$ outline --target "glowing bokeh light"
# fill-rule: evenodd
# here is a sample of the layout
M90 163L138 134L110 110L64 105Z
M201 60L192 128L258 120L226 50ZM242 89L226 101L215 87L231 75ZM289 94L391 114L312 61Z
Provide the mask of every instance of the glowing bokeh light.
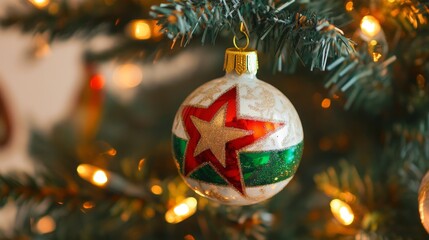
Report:
M342 224L346 226L352 224L354 220L354 214L351 208L348 204L341 200L337 199L333 199L330 203L330 205L331 211L334 217Z
M371 38L375 36L381 31L381 27L378 20L374 17L370 15L366 15L368 16L363 17L360 24L360 27L363 34L368 37Z

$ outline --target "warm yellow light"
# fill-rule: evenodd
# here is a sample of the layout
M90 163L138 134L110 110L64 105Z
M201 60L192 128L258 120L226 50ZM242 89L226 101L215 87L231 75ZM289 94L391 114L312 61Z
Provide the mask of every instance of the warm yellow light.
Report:
M333 216L342 224L347 226L354 222L354 214L350 206L345 202L338 199L335 199L330 202L330 206Z
M113 80L116 84L118 86L121 88L133 88L137 86L141 83L143 75L142 71L140 67L134 64L124 64L119 66L115 69L115 70L113 74Z
M43 217L37 221L36 226L35 226L38 233L43 234L49 233L54 231L56 227L56 224L52 217L48 216L45 216Z
M162 187L158 185L157 186L156 184L151 187L151 192L156 195L161 195L163 191Z
M368 16L363 17L360 24L360 27L363 34L368 37L371 38L375 36L381 31L381 27L378 20L374 17L370 15L366 15Z
M84 209L90 209L94 207L94 203L90 201L86 201L88 202L84 202L82 206Z
M372 53L373 57L373 61L375 62L378 62L382 56L382 54L380 53L374 52Z
M108 180L107 176L105 172L101 170L97 170L94 174L92 178L94 184L97 185L102 186L106 184Z
M331 104L331 100L328 98L324 98L321 103L321 107L325 109L329 108Z
M115 156L117 153L116 149L112 148L110 149L106 152L106 153L111 156Z
M78 175L85 180L88 181L97 186L102 186L106 185L109 180L108 173L107 173L99 168L96 167L88 164L82 164L77 167L77 169Z
M39 8L43 8L47 6L50 2L50 0L29 0L29 2L33 4L35 7Z
M174 206L173 212L177 215L187 215L189 212L190 211L189 206L188 207L185 203L181 203L183 204L180 204L175 207Z
M150 39L152 35L151 32L151 27L149 23L149 21L143 20L134 20L130 22L128 26L128 30L131 37L138 40L145 40Z
M196 211L197 205L197 201L194 197L189 197L180 202L172 208L167 211L165 215L165 218L168 223L172 223L173 224L181 222L186 219L193 215Z
M353 1L348 1L345 6L346 11L352 11L354 9L354 5Z

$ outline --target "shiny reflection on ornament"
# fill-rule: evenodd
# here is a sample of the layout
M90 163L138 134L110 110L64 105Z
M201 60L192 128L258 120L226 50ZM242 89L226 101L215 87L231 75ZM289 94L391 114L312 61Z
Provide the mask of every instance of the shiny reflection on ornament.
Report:
M93 184L100 187L104 186L108 183L109 179L107 173L99 168L93 166L88 164L82 164L77 167L77 172L80 177L85 180L92 183Z
M49 6L50 0L30 0L28 1L36 7L41 9L42 8L46 7L48 4Z
M373 16L369 15L362 17L362 19L360 25L361 30L364 35L371 38L375 36L381 31L381 27L378 20Z
M328 109L331 105L331 100L328 98L324 98L321 103L321 107L325 109Z
M56 224L54 220L51 216L44 216L37 221L36 226L35 226L38 233L42 234L46 234L52 232L56 229Z
M129 88L133 88L137 86L141 83L143 76L143 74L141 68L135 64L133 64L127 63L129 64L124 64L117 67L114 72L113 75L113 80L118 87L126 89Z
M354 9L354 5L353 1L348 1L345 6L346 11L350 11L349 12L353 10Z
M128 26L128 31L131 37L138 40L145 40L150 39L152 35L151 32L151 28L149 22L150 21L142 20L134 20L130 22Z
M337 199L333 199L330 203L331 212L335 218L336 219L342 224L346 226L352 224L354 220L354 214L350 206L345 202L341 200Z
M163 190L161 186L156 184L151 187L151 192L156 195L161 195L163 192Z
M172 208L167 211L165 215L165 220L169 223L173 224L181 222L186 219L193 215L196 211L197 205L197 201L194 197L189 197L180 202Z

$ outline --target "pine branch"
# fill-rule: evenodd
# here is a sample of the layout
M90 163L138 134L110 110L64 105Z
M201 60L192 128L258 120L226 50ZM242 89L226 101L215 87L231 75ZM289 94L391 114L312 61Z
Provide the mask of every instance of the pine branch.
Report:
M395 180L400 182L404 187L409 189L413 192L417 193L420 182L426 172L429 171L429 115L425 114L424 119L414 120L410 123L406 124L404 123L395 125L393 130L387 137L386 158L384 167L388 167L390 171L396 173Z
M350 109L352 106L365 108L369 112L377 113L391 103L392 96L393 92L391 70L391 64L396 60L395 56L390 57L383 61L376 61L375 63L373 56L370 56L366 48L364 46L363 49L360 53L348 58L344 57L340 58L327 67L328 70L332 70L325 85L326 88L330 88L331 95L338 94L343 94L347 96L345 106L346 109Z
M415 35L416 32L427 32L429 29L429 5L426 1L414 0L409 0L407 1L395 1L391 3L388 3L382 8L387 16L389 16L395 22L405 31L411 34Z
M353 20L344 7L344 1L330 0L297 0L297 2L304 6L308 11L316 12L321 15L325 17L333 24L340 26L344 26L348 24Z
M147 17L147 12L143 11L147 6L139 2L130 0L120 1L113 1L110 5L101 0L94 1L86 1L74 7L69 1L62 1L56 6L55 10L45 9L39 9L35 8L28 12L23 12L17 9L10 8L7 16L0 20L1 27L10 27L15 25L20 26L23 32L48 32L51 39L60 39L64 40L76 35L88 38L102 33L111 34L123 34L126 26L129 21L138 18Z
M162 4L158 7L152 7L152 15L157 18L167 36L175 42L180 41L180 46L186 46L195 35L199 35L203 44L208 42L214 43L219 36L223 36L225 31L235 32L241 22L244 22L251 35L258 43L260 49L270 54L272 62L276 63L275 68L288 71L293 70L299 61L307 65L312 69L320 69L325 70L327 65L330 60L349 55L354 53L353 45L350 40L344 37L342 31L331 24L325 19L311 12L286 11L294 1L282 2L276 5L267 0L249 1L206 1L171 1L167 4ZM285 62L287 67L282 66Z

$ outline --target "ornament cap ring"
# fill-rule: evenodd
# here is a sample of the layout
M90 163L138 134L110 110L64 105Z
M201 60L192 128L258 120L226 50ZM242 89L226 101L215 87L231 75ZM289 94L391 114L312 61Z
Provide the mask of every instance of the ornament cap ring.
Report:
M237 43L237 38L234 34L233 40L233 43L236 49L241 51L246 50L250 43L249 35L248 34L245 27L244 23L242 22L240 25L240 32L243 33L246 39L246 43L244 47L239 47Z

